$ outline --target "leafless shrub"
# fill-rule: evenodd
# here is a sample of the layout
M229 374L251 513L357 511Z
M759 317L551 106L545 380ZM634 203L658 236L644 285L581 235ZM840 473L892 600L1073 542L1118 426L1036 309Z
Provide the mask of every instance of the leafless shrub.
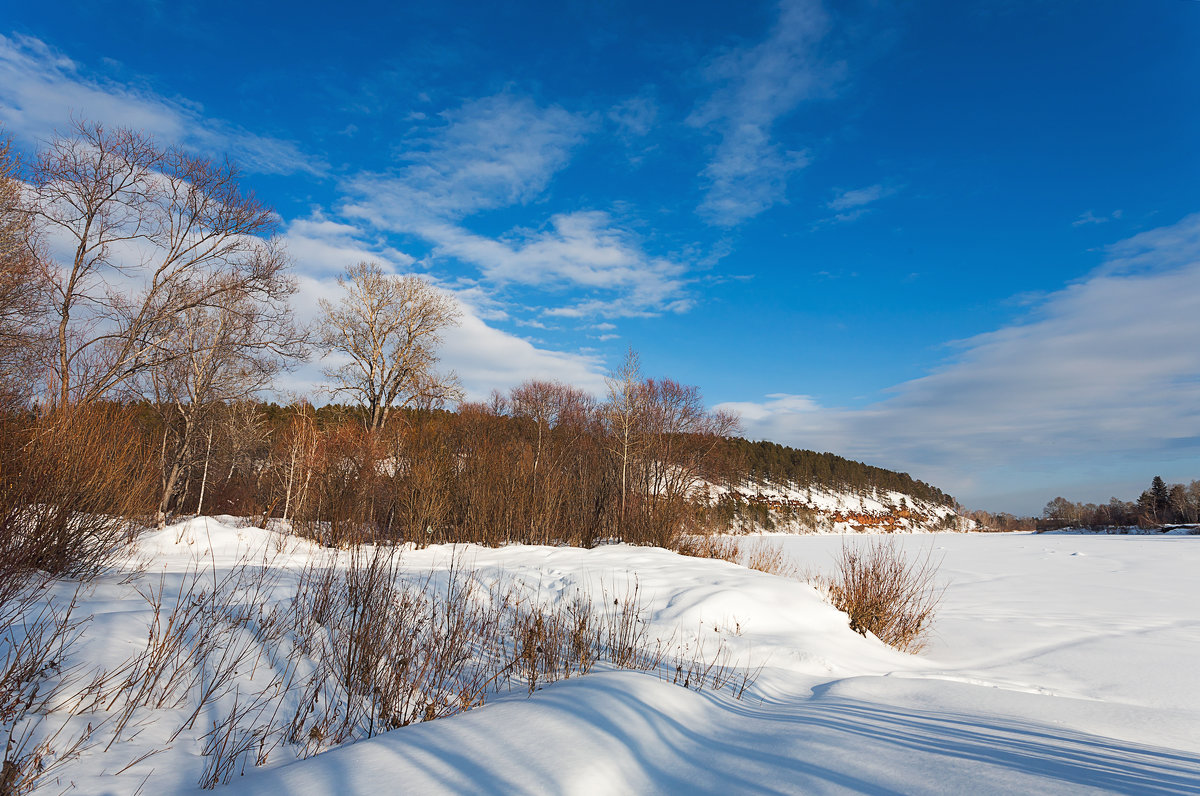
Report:
M0 428L2 451L0 458L0 550L8 561L54 574L85 576L97 574L132 536L136 518L145 518L152 503L154 479L141 433L128 415L110 407L67 408L52 412L21 428L11 421Z
M0 409L7 411L26 407L37 380L37 360L47 341L46 329L39 317L45 305L45 294L37 280L37 243L32 229L19 175L20 162L9 137L0 129Z
M925 646L942 593L935 583L938 567L930 551L912 560L906 557L892 536L879 536L859 545L843 544L836 566L836 574L830 579L828 591L832 604L849 615L851 629L862 634L871 633L887 644L905 652L918 652Z
M21 796L32 792L51 780L59 771L89 748L95 728L90 723L80 730L69 717L48 733L40 730L48 720L44 715L32 715L32 720L10 727L5 745L3 762L0 766L0 796Z
M483 703L493 668L487 654L497 643L501 609L490 599L481 599L482 586L473 578L451 570L444 589L434 588L432 574L414 587L400 580L396 550L382 547L349 550L346 567L314 566L304 572L292 612L297 643L316 663L316 668L301 687L303 694L291 723L290 736L309 755L328 745L455 713Z
M719 559L735 563L740 563L741 551L739 541L727 535L707 534L680 535L673 548L679 554L700 558Z
M64 606L50 595L50 579L26 574L21 576L19 588L8 585L0 595L0 730L7 734L0 766L0 794L5 796L28 793L80 754L90 743L94 728L92 724L81 726L69 717L55 726L50 714L76 685L76 674L65 669L65 653L79 636L86 621L75 617L78 600L78 589Z
M771 545L761 543L755 545L745 558L744 564L748 568L783 577L794 577L799 573L795 564L784 552L782 546L777 544Z

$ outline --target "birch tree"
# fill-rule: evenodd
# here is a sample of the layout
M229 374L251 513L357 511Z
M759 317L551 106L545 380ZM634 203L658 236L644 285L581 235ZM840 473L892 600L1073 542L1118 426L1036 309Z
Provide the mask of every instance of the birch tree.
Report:
M609 434L610 446L620 465L620 518L624 522L631 471L642 443L642 427L646 410L646 395L642 381L638 355L630 348L621 367L607 377L608 401L604 409Z
M40 233L53 243L40 265L48 299L53 351L48 367L56 386L50 399L60 404L89 403L126 388L137 375L171 361L178 353L168 344L176 317L194 310L219 306L227 295L239 295L250 301L273 302L290 293L285 252L271 238L277 226L273 211L239 186L239 173L233 165L191 156L176 148L161 148L149 137L133 130L78 122L69 134L56 137L40 151L30 170L32 217Z
M327 354L340 363L324 371L334 395L347 395L363 407L367 427L376 431L384 426L393 408L435 405L461 396L454 374L445 375L437 373L438 349L446 329L459 323L460 313L451 298L418 277L387 275L377 264L363 262L349 268L337 281L344 294L335 302L321 300L320 340Z

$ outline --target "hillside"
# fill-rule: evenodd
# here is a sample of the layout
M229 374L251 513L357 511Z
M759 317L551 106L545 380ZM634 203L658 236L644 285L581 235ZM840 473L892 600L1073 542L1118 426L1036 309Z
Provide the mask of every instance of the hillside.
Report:
M953 507L924 500L911 495L889 490L825 486L818 484L800 485L795 482L745 481L733 489L709 487L711 510L722 526L734 533L761 532L806 533L915 533L941 531L966 531L974 528L974 521L957 513Z
M912 476L840 457L835 454L796 449L768 441L753 442L740 438L727 441L736 476L729 487L709 486L707 496L716 525L740 532L830 533L900 533L971 530L977 523L961 514L954 498L941 490Z

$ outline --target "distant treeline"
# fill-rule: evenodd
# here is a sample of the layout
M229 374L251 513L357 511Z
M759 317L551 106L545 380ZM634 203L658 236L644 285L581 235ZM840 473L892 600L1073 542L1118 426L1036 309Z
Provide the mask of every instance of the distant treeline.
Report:
M1135 501L1125 501L1113 496L1109 502L1101 504L1072 502L1060 496L1050 501L1043 511L1043 526L1067 526L1095 528L1133 526L1152 527L1173 524L1192 524L1200 522L1200 480L1193 480L1187 485L1180 483L1168 484L1159 476L1155 476L1149 486Z
M1145 528L1151 528L1174 524L1200 524L1200 480L1194 480L1187 484L1167 484L1160 476L1154 476L1148 489L1144 490L1136 500L1130 501L1114 497L1105 503L1073 502L1060 496L1048 502L1040 517L1022 517L1007 513L971 512L967 515L977 521L982 529L998 531L1033 530L1050 530L1068 527L1098 529L1139 526Z
M738 437L728 441L729 448L747 477L760 481L779 483L791 481L802 487L811 485L853 490L887 490L909 495L939 505L956 506L956 499L937 488L901 472L897 472L850 460L834 454L797 449L766 441L752 442Z

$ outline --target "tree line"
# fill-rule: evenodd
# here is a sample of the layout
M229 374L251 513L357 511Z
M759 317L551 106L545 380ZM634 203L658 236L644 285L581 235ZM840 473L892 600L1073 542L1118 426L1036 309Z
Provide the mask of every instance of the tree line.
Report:
M907 473L892 471L851 460L832 454L792 448L769 441L748 441L741 438L729 441L730 449L742 463L747 477L761 482L782 483L792 482L802 487L810 484L827 486L839 489L864 491L883 490L899 492L939 505L956 506L956 499L937 488L912 477Z
M1177 483L1168 485L1160 476L1154 476L1149 487L1134 501L1124 501L1116 497L1103 504L1072 502L1060 496L1048 502L1043 512L1044 520L1057 525L1094 528L1139 526L1152 527L1174 524L1200 524L1200 480L1193 480L1189 484Z
M953 500L921 481L837 457L737 439L738 418L707 410L697 387L644 376L633 351L609 378L602 398L558 382L532 380L483 402L465 403L456 375L439 370L438 348L460 314L453 298L416 276L393 276L371 262L348 267L313 325L297 322L291 300L298 288L273 210L242 187L237 167L162 146L138 131L78 121L23 162L7 139L0 142L0 542L8 556L51 571L86 570L133 527L204 512L273 519L329 544L372 541L593 544L605 538L669 546L707 521L695 494L701 484L739 481L745 477L892 489L943 503ZM303 397L282 408L258 400L280 375L314 355L327 356L327 394L345 403L315 408Z
M667 545L695 521L689 499L698 482L723 478L724 440L737 429L736 417L706 410L698 388L643 376L633 352L611 377L604 400L559 382L531 381L482 403L445 408L463 397L455 375L438 371L438 344L459 315L454 299L418 277L389 275L372 262L350 266L339 280L340 295L320 303L320 318L311 327L297 322L290 301L297 288L272 210L241 186L237 167L162 146L138 131L78 121L23 163L7 139L0 148L0 542L44 568L60 571L89 566L134 519L162 524L181 514L220 511L278 519L332 544L358 540L594 543L603 537ZM304 400L274 412L256 400L277 376L315 353L329 356L328 391L354 408L316 410Z

